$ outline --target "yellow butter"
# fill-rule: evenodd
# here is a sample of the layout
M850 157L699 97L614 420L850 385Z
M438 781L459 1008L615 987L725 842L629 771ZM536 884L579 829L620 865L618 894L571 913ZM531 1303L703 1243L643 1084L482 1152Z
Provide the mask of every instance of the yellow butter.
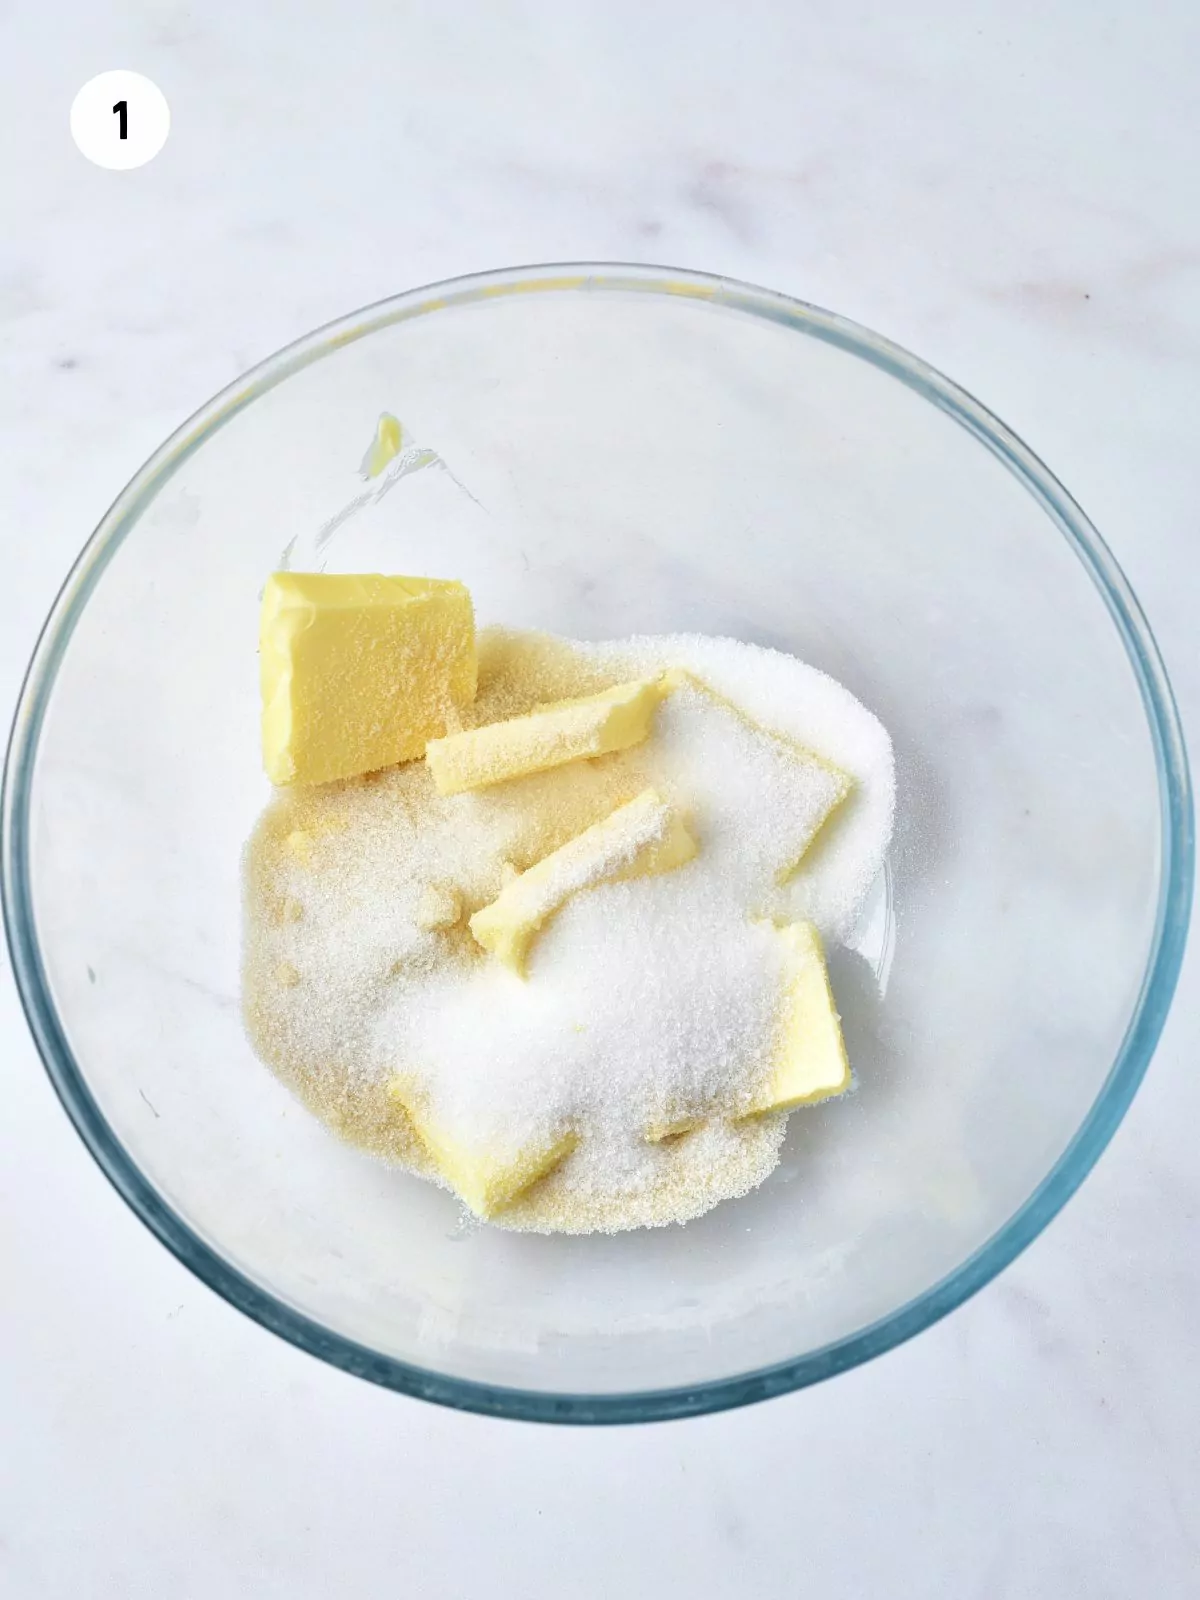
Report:
M794 876L811 844L855 787L853 777L824 757L793 739L763 725L705 681L683 668L673 668L664 674L661 693L666 694L686 687L696 692L795 760L819 768L826 777L828 790L823 814L801 843L797 854L776 873L776 882L782 886Z
M812 924L805 922L779 926L776 930L788 953L788 976L781 1015L779 1045L766 1083L743 1118L789 1110L836 1096L849 1087L851 1074L824 959L819 933ZM703 1113L691 1113L662 1119L646 1128L645 1137L650 1143L662 1143L696 1130L707 1119Z
M665 1143L679 1138L700 1128L706 1120L704 1115L698 1113L672 1118L668 1118L650 1125L645 1132L646 1140L652 1143Z
M778 927L778 935L784 942L789 956L789 973L783 1011L780 1044L767 1082L752 1104L746 1115L759 1115L810 1104L841 1094L849 1087L851 1075L834 998L829 982L820 936L812 923L800 922Z
M680 814L649 788L517 876L502 889L498 897L471 917L469 929L479 944L523 977L530 944L545 923L575 894L604 882L664 872L683 865L696 854L696 843Z
M438 1171L473 1212L481 1218L491 1217L517 1199L524 1191L559 1165L576 1147L579 1135L573 1130L562 1130L543 1142L512 1152L473 1148L448 1136L432 1119L424 1100L406 1080L396 1079L389 1086L389 1096L403 1107L416 1133Z
M379 417L375 434L361 464L360 473L366 479L377 478L401 450L403 431L400 421L390 413L384 412Z
M417 578L282 572L269 577L263 596L260 637L263 755L268 778L277 785L322 783L366 773L422 756L428 739L444 734L457 709L473 701L476 684L475 633L470 595L461 583Z
M664 694L663 679L631 681L591 695L543 707L531 713L430 741L425 758L437 789L443 796L465 792L527 774L540 772L573 761L625 749L642 742L649 734L655 710Z

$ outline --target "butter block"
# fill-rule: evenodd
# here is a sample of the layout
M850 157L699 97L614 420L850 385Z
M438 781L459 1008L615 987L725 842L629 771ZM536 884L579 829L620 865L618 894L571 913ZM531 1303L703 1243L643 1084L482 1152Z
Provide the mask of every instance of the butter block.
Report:
M782 887L795 875L809 849L830 819L854 789L854 778L820 754L788 736L766 727L705 681L684 668L671 668L663 677L663 694L685 689L693 691L712 707L732 718L802 768L807 768L814 785L819 785L821 808L814 820L810 818L795 846L795 851L776 873L776 883Z
M575 894L604 882L664 872L683 865L696 854L697 845L679 812L649 788L508 882L495 900L470 917L469 928L477 942L518 974L524 976L529 947L545 923Z
M642 742L649 735L655 710L664 694L664 679L627 682L595 694L542 707L531 713L430 741L426 751L426 761L438 791L445 796L469 791L519 776L540 772L573 761L625 749Z
M481 1218L489 1218L512 1203L533 1184L557 1167L576 1147L579 1135L573 1130L561 1130L538 1143L510 1152L474 1147L451 1137L434 1122L422 1097L404 1080L396 1079L389 1086L389 1096L403 1107L418 1137L438 1171L473 1212Z
M473 701L476 685L476 650L472 607L468 590L458 582L374 575L336 575L280 572L269 577L263 596L260 636L263 756L268 777L277 785L322 783L359 775L423 756L428 739L444 734L461 707Z
M820 936L813 924L799 921L776 929L788 952L789 973L783 1009L780 1045L767 1082L745 1114L759 1115L814 1103L841 1094L849 1087L851 1075L834 998L829 982Z

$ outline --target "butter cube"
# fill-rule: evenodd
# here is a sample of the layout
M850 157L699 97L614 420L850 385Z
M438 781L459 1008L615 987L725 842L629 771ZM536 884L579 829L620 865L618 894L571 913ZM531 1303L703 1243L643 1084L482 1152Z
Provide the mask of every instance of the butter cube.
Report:
M599 693L542 707L532 713L430 741L425 760L440 794L452 795L636 745L648 737L655 710L665 692L662 679L627 682Z
M533 1184L558 1166L576 1147L579 1135L573 1130L560 1131L541 1142L510 1152L475 1148L450 1136L432 1120L426 1103L406 1080L396 1079L389 1086L389 1096L403 1107L416 1133L438 1171L473 1212L486 1220L512 1203Z
M264 591L260 638L263 753L268 776L275 785L322 783L366 773L422 756L428 739L443 734L458 708L473 701L476 684L476 655L472 604L466 588L457 582L373 575L333 575L284 572L271 575Z
M777 928L789 954L789 976L782 1018L781 1042L767 1082L746 1114L759 1115L814 1103L841 1094L849 1087L851 1075L834 998L830 986L819 933L811 923L799 922Z
M604 882L664 872L683 865L696 854L696 843L679 813L649 788L511 880L494 900L472 916L468 927L478 943L523 977L530 944L548 919L575 894Z

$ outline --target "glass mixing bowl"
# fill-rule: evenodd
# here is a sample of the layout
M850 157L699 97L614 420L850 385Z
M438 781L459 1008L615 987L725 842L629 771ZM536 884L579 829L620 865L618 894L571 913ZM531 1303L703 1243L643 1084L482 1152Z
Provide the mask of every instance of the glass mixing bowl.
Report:
M579 266L503 272L422 289L357 313L282 351L207 406L151 458L98 527L59 597L31 665L10 748L4 811L4 906L17 980L45 1066L87 1146L137 1214L196 1275L267 1327L349 1372L430 1400L514 1417L598 1422L679 1416L754 1401L851 1367L927 1326L991 1278L1047 1223L1089 1170L1126 1109L1158 1037L1180 964L1192 884L1191 810L1182 735L1159 654L1129 587L1085 516L1029 450L970 396L886 340L816 308L723 279L640 268ZM856 945L830 963L858 1085L851 1097L793 1115L781 1165L762 1189L687 1226L607 1237L533 1237L465 1224L452 1197L337 1142L253 1057L239 1023L239 850L268 795L258 745L257 605L265 574L285 564L463 578L482 619L588 638L690 629L778 646L828 670L880 716L896 740L900 793L896 841ZM411 448L370 484L356 474L381 411L400 416Z

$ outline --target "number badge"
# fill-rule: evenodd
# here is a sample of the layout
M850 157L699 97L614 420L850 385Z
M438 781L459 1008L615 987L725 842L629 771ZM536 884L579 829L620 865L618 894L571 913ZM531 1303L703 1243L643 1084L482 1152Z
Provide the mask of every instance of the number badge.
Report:
M98 166L119 171L140 167L154 158L165 144L170 128L170 111L165 97L153 80L129 70L112 70L92 78L79 91L71 107L70 126L73 139L83 155Z

